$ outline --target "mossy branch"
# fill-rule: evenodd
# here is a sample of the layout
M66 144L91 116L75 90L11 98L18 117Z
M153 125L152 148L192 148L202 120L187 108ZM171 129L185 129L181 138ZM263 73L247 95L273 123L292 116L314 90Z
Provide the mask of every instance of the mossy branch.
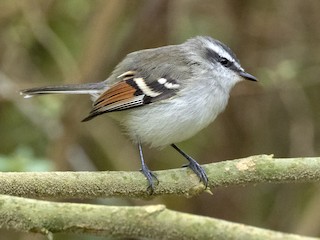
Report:
M211 218L182 213L166 209L164 205L155 205L140 207L123 207L68 203L59 203L28 199L10 196L0 195L0 227L10 229L27 232L35 232L47 235L49 239L53 239L52 233L72 233L87 234L117 238L144 239L223 239L244 239L248 240L253 239L277 239L300 240L306 240L311 238L277 232Z
M25 197L50 198L91 198L117 196L136 197L149 197L147 190L147 182L143 175L139 172L108 171L106 172L13 172L0 173L0 194L12 195ZM281 159L268 155L259 155L236 160L232 160L209 164L203 166L207 173L209 180L209 187L213 188L269 182L277 183L292 182L320 182L320 157L306 158L295 158ZM195 174L188 168L157 171L155 173L160 182L155 188L154 196L159 195L184 195L188 197L196 195L204 191L204 187Z

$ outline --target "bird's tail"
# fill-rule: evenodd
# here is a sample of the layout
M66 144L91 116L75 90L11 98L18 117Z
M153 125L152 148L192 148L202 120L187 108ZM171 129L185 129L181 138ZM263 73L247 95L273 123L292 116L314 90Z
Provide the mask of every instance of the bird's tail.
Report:
M67 85L48 86L33 88L22 90L21 89L20 94L27 98L31 97L35 95L48 94L86 94L95 95L101 93L102 90L106 88L106 85L102 82L98 83L94 83Z

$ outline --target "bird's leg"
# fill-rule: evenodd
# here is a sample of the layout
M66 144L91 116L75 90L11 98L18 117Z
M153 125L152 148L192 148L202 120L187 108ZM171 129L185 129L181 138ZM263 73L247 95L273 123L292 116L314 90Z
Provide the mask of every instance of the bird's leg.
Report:
M159 182L157 178L149 169L145 163L143 155L141 143L139 141L138 145L140 157L141 162L141 166L142 166L140 170L144 175L146 178L148 182L147 192L148 190L151 195L152 195L154 191L154 187L155 183L154 181L155 179L158 185Z
M179 148L174 144L171 144L172 147L176 150L184 157L189 161L189 164L185 165L184 166L184 167L188 167L198 176L200 180L205 186L207 189L208 183L208 178L206 174L204 169L191 157Z

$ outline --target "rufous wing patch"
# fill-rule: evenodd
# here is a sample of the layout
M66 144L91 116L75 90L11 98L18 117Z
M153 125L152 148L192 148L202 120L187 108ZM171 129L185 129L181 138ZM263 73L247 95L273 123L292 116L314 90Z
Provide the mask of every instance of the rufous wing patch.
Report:
M109 89L102 93L100 97L95 101L94 105L94 109L98 109L104 107L105 107L116 102L129 99L134 97L134 93L136 92L136 89L128 84L124 81L121 81L116 84Z
M136 71L128 71L116 77L120 80L112 86L101 94L97 100L93 103L93 108L88 117L82 121L87 121L93 118L106 112L119 111L131 108L137 107L148 104L168 98L174 96L180 87L176 80L171 78L167 76L162 76L159 78L153 79L147 79L138 74Z
M134 95L137 90L132 86L127 83L126 81L122 80L111 87L101 94L99 98L94 102L92 111L89 114L86 118L81 121L88 121L95 117L104 113L107 112L123 110L130 107L132 104L132 106L140 104L135 101L135 95ZM132 101L134 102L130 105L131 100Z

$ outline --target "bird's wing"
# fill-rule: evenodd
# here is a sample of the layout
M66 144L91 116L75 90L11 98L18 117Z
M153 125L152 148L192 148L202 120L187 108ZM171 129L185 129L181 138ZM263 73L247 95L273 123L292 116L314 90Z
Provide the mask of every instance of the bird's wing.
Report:
M116 77L120 80L117 82L101 94L98 99L94 102L92 111L89 114L83 121L87 121L97 116L107 112L120 111L132 108L141 106L172 97L176 94L180 87L176 80L171 78L168 76L151 77L144 77L137 71L128 71Z

